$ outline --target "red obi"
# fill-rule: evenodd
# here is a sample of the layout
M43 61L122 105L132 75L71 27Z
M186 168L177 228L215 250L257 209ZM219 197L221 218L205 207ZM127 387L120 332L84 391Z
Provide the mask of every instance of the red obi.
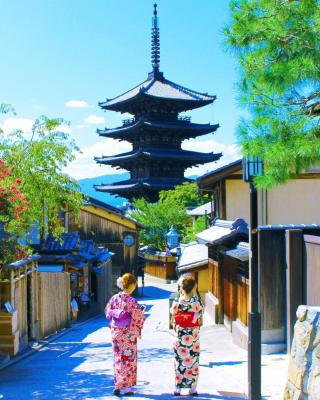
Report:
M193 312L179 312L174 317L176 325L178 325L185 328L191 328L199 326L199 323L198 318L195 318L195 313Z

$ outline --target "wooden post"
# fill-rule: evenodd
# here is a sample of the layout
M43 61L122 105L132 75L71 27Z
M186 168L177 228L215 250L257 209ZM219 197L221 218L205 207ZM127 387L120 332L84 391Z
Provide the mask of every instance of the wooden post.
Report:
M290 230L286 230L286 261L287 267L286 292L287 300L286 302L287 308L286 312L287 316L287 333L286 337L287 341L287 352L289 353L291 350L292 341L294 332L294 327L296 320L296 311L299 305L303 304L303 245L302 247L303 239L302 230L298 229L294 229Z
M14 273L14 269L10 269L10 301L12 306L15 307L15 290Z
M221 254L219 252L218 259L218 290L219 290L218 294L219 306L219 310L218 323L220 324L224 324L224 271L223 258Z

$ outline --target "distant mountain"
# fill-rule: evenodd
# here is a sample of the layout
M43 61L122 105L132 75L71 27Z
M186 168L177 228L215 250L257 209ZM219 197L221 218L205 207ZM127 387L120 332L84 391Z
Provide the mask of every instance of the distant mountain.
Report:
M83 179L79 180L78 182L81 188L82 193L93 198L104 202L109 204L113 206L119 206L123 205L123 203L128 201L125 199L120 197L116 197L108 193L99 192L94 189L94 185L104 184L111 183L124 180L131 178L128 172L123 174L105 175L91 178ZM195 175L187 178L195 180L198 177Z
M104 202L113 206L119 206L123 204L123 203L127 201L126 199L120 197L116 197L108 193L99 192L94 189L94 185L104 184L111 183L128 179L130 176L128 172L123 174L105 175L91 178L83 179L79 180L78 182L81 188L82 193L93 198Z

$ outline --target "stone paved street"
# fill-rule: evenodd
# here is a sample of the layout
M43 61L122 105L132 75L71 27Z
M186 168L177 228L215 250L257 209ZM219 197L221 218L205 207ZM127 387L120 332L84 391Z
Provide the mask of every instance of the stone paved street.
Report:
M79 324L31 356L5 369L0 372L0 392L5 400L25 400L32 399L45 400L61 399L78 400L105 399L113 398L112 353L109 331L106 326L106 320L101 316L83 324ZM174 388L173 357L171 349L172 334L168 329L168 295L175 289L174 285L163 284L148 280L143 297L140 301L146 304L148 316L142 339L139 344L138 387L134 399L150 399L159 400L174 398L171 394ZM233 345L229 334L224 327L214 327L206 326L202 329L201 338L202 352L199 385L199 399L244 399L246 388L246 352ZM263 357L263 393L266 399L282 399L286 372L286 357L281 355Z

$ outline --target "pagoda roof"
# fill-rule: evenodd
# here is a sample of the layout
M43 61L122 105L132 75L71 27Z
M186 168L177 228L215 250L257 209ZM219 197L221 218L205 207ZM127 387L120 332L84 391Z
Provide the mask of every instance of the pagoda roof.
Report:
M94 185L94 187L97 191L104 192L113 192L113 191L118 193L130 191L131 192L137 189L142 190L140 189L157 190L166 190L171 189L178 185L191 181L191 179L185 178L172 178L150 177L146 177L148 178L131 179L110 184L106 184Z
M111 156L95 157L96 163L107 164L115 164L120 165L138 158L157 159L163 159L167 161L171 160L178 161L184 161L189 163L189 164L210 162L218 160L222 155L222 153L207 153L195 152L186 150L178 149L175 150L167 149L143 148L139 148L139 149L117 155Z
M197 108L213 102L216 98L216 96L211 96L205 93L201 93L187 88L165 79L161 73L155 74L157 75L151 73L147 79L132 89L112 99L108 99L104 102L100 102L99 104L102 109L124 112L132 112L138 102L147 102L151 103L155 102L170 103L176 103L176 109L180 111Z
M153 120L141 117L125 123L120 127L109 129L97 130L98 135L118 139L123 139L128 140L132 136L146 130L155 130L165 132L171 131L175 134L180 134L181 137L189 138L207 134L215 131L219 128L219 124L204 124L192 123L187 119L182 119L173 121Z

